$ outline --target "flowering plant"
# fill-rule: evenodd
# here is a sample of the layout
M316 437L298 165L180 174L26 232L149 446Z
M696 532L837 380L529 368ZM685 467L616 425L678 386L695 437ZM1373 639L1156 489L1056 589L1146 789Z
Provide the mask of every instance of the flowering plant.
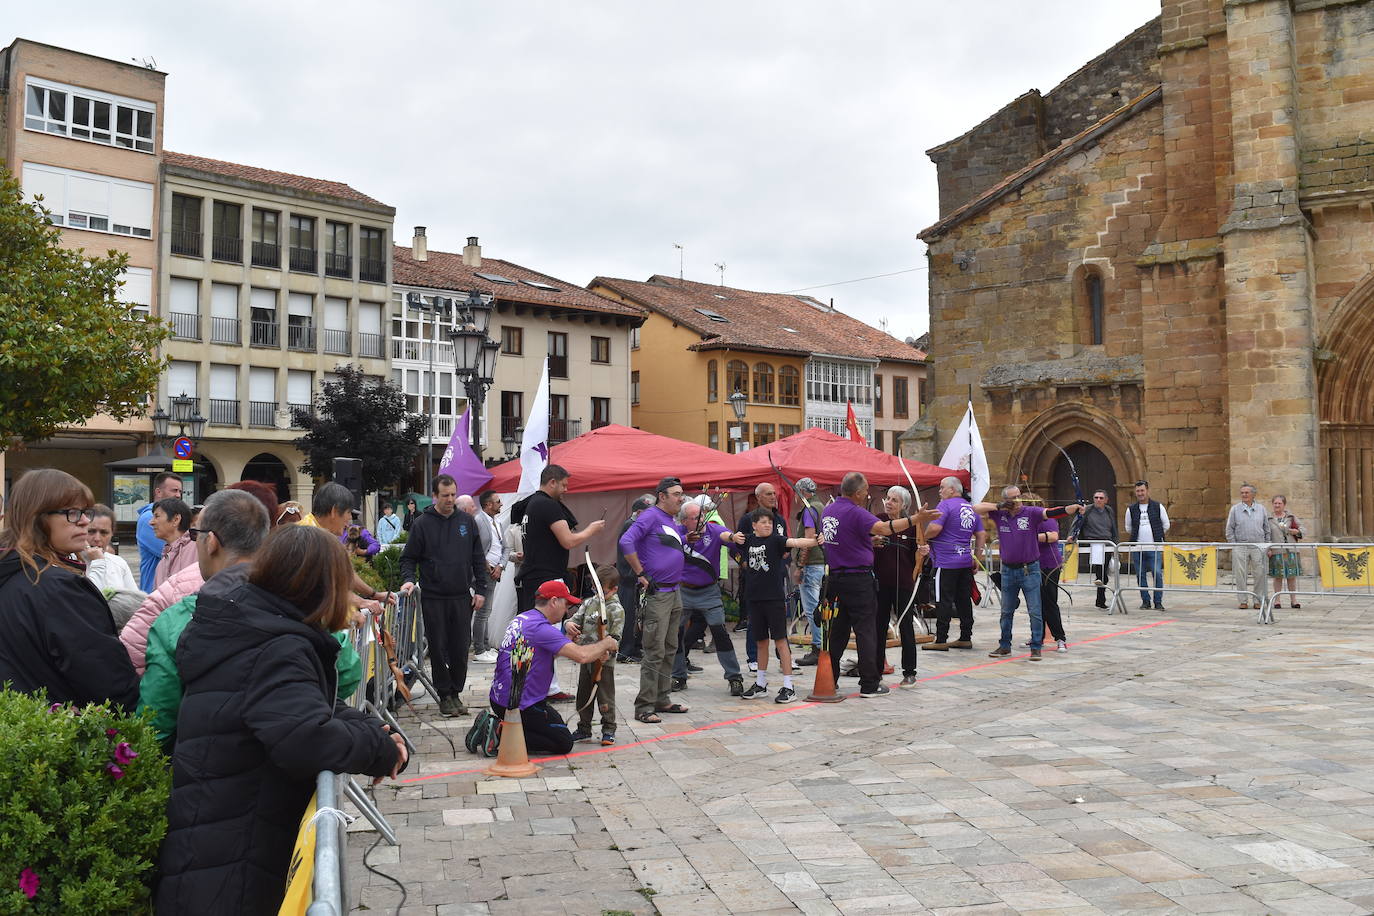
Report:
M166 830L165 810L170 788L170 772L151 728L144 720L114 712L102 706L75 707L48 703L43 697L0 690L0 728L11 743L0 767L0 906L0 913L109 914L147 911L157 851Z
M510 659L512 678L510 704L508 708L513 709L519 709L525 681L531 667L533 656L533 649L522 635L517 637L514 642L510 654Z

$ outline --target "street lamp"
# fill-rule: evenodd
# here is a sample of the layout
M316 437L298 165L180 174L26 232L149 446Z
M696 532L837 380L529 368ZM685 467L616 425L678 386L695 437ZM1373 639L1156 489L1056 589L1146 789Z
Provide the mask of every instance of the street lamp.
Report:
M502 443L504 451L504 455L507 460L513 459L516 456L519 443L512 434L508 433L502 437Z
M197 399L182 393L170 398L171 411L169 414L160 404L150 418L153 424L155 437L164 444L176 437L170 436L170 425L175 422L178 427L177 437L187 437L196 440L203 436L207 419L199 413Z
M450 337L453 344L456 373L464 388L472 415L470 429L472 450L480 461L482 457L481 434L481 414L484 397L494 381L494 371L501 346L487 336L493 311L494 297L472 289L465 300L455 302L457 313Z
M742 429L742 423L745 416L747 404L747 395L737 389L727 398L734 413L738 425L731 428L732 438L735 443L735 452L739 453L742 449L743 444Z

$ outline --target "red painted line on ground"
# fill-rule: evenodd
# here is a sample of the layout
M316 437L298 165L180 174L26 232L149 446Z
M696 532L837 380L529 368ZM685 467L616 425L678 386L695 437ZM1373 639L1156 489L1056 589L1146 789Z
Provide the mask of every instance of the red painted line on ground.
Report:
M571 759L615 752L690 736L716 729L781 714L796 712L825 704L803 702L763 712L699 726L679 731L646 738L631 743L590 749L554 757L532 758L532 762L538 763ZM393 784L410 784L431 780L486 772L487 765L468 769L393 780ZM920 679L923 683L1027 658L1029 653L967 667ZM1175 622L1174 620L1163 620L1121 631L1088 638L1071 644L1075 646L1138 632ZM858 692L845 695L851 699L858 697Z

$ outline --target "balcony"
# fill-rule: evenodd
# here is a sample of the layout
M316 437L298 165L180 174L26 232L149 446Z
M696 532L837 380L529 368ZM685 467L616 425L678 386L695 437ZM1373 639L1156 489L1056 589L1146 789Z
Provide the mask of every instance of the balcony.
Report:
M198 258L202 257L202 232L173 228L170 234L171 238L170 247L171 253Z
M211 334L211 343L234 345L239 345L241 341L240 320L235 318L212 317Z
M277 408L277 402L249 401L249 426L260 428L275 428L275 416Z
M317 263L316 250L312 248L299 248L292 246L289 253L289 266L292 271L309 273L313 274L317 272Z
M196 341L200 341L200 314L172 312L169 315L173 332L173 339Z
M291 429L305 429L305 424L301 421L305 418L313 418L314 414L314 409L313 404L290 402L287 407L291 414L290 425Z
M217 426L240 426L240 402L236 399L216 399L212 398L209 402L209 424Z
M345 330L325 328L323 332L323 351L326 354L351 356L350 337L350 332Z
M430 433L431 438L446 442L451 438L455 422L454 417L444 416L436 416L432 418L432 423Z
M261 347L278 348L280 344L279 335L279 324L275 322L252 321L250 330L251 336L250 341L252 346Z
M253 266L274 269L279 269L281 262L280 254L281 250L279 244L254 241L252 245L251 256Z
M385 358L385 344L383 335L373 333L359 332L359 356L365 358L375 358L380 359Z
M386 264L385 259L364 257L359 259L359 280L363 282L382 283L386 282Z
M311 324L293 324L288 327L288 339L287 343L288 349L306 352L315 352L316 348L315 331Z
M454 361L454 349L451 343L441 342L437 345L428 341L392 339L392 358L409 360L427 363L431 361L450 367Z
M501 437L503 439L510 437L518 440L521 436L516 432L523 424L523 418L519 417L503 416L500 419Z
M331 252L325 252L324 260L325 264L325 274L332 277L351 278L352 274L352 259L350 255Z
M549 434L548 445L553 445L568 441L580 435L582 421L579 419L549 418Z
M215 236L212 243L212 256L213 260L242 264L243 238Z

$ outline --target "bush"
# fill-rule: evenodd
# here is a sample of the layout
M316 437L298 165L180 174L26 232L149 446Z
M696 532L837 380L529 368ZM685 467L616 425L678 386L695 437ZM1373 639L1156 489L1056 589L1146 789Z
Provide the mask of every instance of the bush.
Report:
M350 558L354 569L358 576L375 591L382 591L387 590L380 575L368 560L362 557L354 556Z
M11 743L0 765L0 903L0 913L101 914L149 911L157 851L167 829L166 806L170 790L171 774L151 727L144 720L92 705L81 709L48 703L44 697L0 690L0 731Z
M394 592L399 590L403 582L401 575L400 564L402 548L396 545L403 543L402 539L406 537L407 533L403 531L396 542L385 547L371 559L372 567L383 583L382 589Z

